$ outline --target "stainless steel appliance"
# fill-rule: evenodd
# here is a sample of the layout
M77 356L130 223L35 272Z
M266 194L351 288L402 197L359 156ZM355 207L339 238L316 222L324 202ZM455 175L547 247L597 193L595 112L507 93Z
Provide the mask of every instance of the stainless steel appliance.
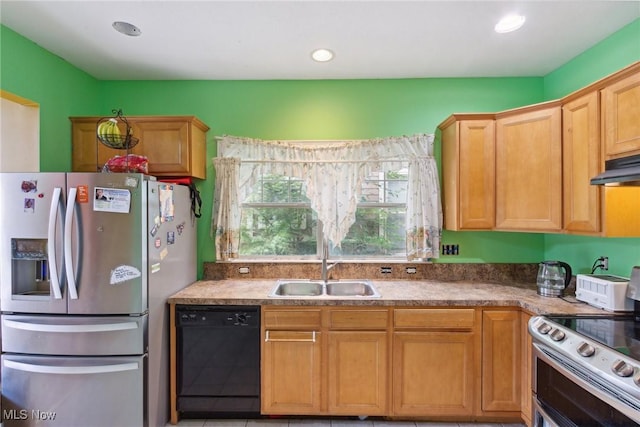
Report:
M622 426L626 427L640 425L640 370L640 329L631 316L541 316L533 317L529 324L529 330L533 337L534 370L533 387L534 427L556 426L565 427L600 426Z
M177 361L177 408L182 417L258 417L260 413L260 306L207 306L177 305L176 309Z
M536 316L531 318L528 327L533 339L534 372L533 391L534 427L629 426L640 425L640 318L638 313L624 314ZM635 267L627 289L629 297L634 298L632 284L640 285L640 267Z
M555 297L564 295L564 291L571 281L572 275L572 270L568 263L560 261L544 261L539 264L539 268L537 276L537 294L544 296L550 296Z
M640 155L634 155L605 161L605 171L590 180L591 185L627 185L636 186L640 185Z
M168 319L166 297L196 280L195 224L192 215L189 189L184 186L160 183L153 178L141 174L53 173L2 173L0 177L0 298L2 339L1 377L3 426L97 426L165 426L168 416Z

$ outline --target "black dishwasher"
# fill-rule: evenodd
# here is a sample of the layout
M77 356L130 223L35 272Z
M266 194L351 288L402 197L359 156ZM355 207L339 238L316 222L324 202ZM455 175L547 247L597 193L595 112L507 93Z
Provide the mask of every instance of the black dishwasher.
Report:
M177 409L183 417L229 416L256 417L260 412L260 306L228 306L176 305L177 366Z

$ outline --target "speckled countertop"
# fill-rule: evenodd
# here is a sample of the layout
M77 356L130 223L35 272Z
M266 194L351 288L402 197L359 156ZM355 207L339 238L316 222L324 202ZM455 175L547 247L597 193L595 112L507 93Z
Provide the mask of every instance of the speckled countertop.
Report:
M503 306L520 307L534 314L602 314L606 312L577 301L570 295L566 299L537 296L535 284L506 284L475 281L403 280L372 280L373 284L380 294L380 298L344 297L331 297L327 296L274 298L267 297L276 283L276 279L245 279L231 278L220 280L202 280L191 285L170 297L168 302L178 304L229 305L287 305L308 306L321 305L364 306L423 306L427 307L446 306Z

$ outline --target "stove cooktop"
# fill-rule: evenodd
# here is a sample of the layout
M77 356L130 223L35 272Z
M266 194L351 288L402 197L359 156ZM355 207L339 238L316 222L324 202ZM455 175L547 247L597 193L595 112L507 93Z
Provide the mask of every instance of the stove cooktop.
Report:
M618 352L634 359L640 362L640 321L636 321L633 315L612 315L548 316L549 319L565 327L591 339Z

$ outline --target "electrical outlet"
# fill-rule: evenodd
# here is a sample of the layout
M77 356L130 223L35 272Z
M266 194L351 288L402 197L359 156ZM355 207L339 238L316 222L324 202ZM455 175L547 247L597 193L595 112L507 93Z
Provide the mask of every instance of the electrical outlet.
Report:
M606 271L608 270L608 257L604 256L601 257L602 261L602 269Z
M442 250L441 254L444 255L459 255L459 244L445 244L447 245L442 245Z

